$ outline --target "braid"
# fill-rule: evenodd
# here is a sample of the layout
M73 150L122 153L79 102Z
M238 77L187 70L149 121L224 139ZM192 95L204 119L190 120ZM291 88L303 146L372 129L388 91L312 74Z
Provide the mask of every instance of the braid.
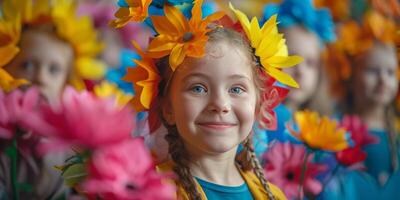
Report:
M196 185L193 179L190 169L188 165L190 161L183 142L177 131L176 126L171 126L167 125L168 133L165 137L169 145L169 153L172 159L175 163L173 170L179 177L179 181L180 182L176 183L181 185L187 193L190 199L195 200L201 200L201 197L199 193L196 188Z
M243 141L245 155L246 153L247 155L247 161L252 167L254 171L254 172L259 179L267 193L268 197L269 200L274 200L276 199L271 190L268 184L264 174L263 169L259 161L256 156L255 151L254 153L254 148L251 135L250 134L244 142Z

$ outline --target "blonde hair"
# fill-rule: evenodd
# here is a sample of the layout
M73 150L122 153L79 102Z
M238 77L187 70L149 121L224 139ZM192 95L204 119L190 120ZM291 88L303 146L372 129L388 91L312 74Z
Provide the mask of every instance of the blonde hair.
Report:
M165 101L170 86L170 82L173 77L173 73L168 65L168 58L162 58L157 64L159 70L162 75L162 79L159 84L159 98L161 101L155 106L163 123L166 126L168 133L165 137L169 145L169 153L172 160L175 164L173 169L178 177L177 184L183 187L189 196L190 199L196 200L200 200L201 196L197 190L195 182L189 166L190 159L184 143L175 125L169 125L163 117L162 112L162 102ZM254 54L254 49L251 48L247 40L241 35L235 31L217 26L216 26L207 34L209 38L208 42L215 43L223 41L238 47L242 49L246 54L251 62L252 71L253 73L254 83L259 90L257 92L257 105L259 105L260 99L260 95L263 90L263 86L261 76L259 75L261 68ZM255 154L252 139L252 133L250 133L248 137L242 142L244 148L242 152L236 157L236 161L243 170L253 170L256 175L259 179L267 193L269 199L275 199L267 183L262 167Z

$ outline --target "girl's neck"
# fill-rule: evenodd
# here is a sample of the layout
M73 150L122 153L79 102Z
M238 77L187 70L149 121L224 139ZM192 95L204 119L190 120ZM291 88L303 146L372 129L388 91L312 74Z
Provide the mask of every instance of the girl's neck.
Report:
M386 128L385 119L386 118L385 111L385 107L383 106L375 106L372 105L368 106L364 106L363 108L359 107L357 110L362 120L367 124L369 129L384 129Z
M201 179L214 183L221 185L232 186L237 186L243 184L244 181L237 167L235 162L236 152L236 148L226 153L218 154L195 155L191 154L192 163L189 166L191 170L192 175Z

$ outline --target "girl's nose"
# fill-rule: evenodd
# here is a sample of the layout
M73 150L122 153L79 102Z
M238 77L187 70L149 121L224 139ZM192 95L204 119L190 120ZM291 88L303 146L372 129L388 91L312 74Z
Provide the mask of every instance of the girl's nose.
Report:
M216 93L211 95L209 100L208 109L210 112L226 114L226 113L230 112L231 109L230 104L229 94L222 92L214 92Z

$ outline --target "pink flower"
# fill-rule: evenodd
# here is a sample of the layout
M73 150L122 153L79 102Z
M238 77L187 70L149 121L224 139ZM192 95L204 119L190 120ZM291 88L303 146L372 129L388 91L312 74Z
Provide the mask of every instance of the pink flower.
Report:
M25 130L30 130L32 126L38 126L43 125L43 122L38 111L39 99L39 92L36 88L32 88L23 93L21 90L15 90L8 94L4 94L2 90L0 90L0 139L11 139L14 135L17 130L17 128L21 128Z
M127 107L119 107L115 105L114 100L110 99L102 99L86 91L79 93L71 88L66 88L60 101L60 105L54 106L47 105L42 108L43 118L48 122L48 126L44 127L38 127L36 132L49 138L49 142L44 147L44 151L74 146L85 148L94 149L106 145L114 144L129 138L134 126L134 116L131 110Z
M362 147L368 144L376 143L379 139L370 134L369 136L367 125L363 123L359 117L354 115L353 116L345 116L341 122L341 127L345 128L351 134L351 138L353 142L353 146L340 151L335 154L337 161L342 164L348 166L364 161L367 155L362 149Z
M300 184L300 179L305 155L306 151L305 147L300 145L296 145L289 143L276 143L272 148L263 155L263 159L267 162L264 168L267 179L281 188L288 198L289 199L296 198L298 195L298 191ZM304 178L304 190L313 194L319 194L322 190L322 184L316 178L317 175L325 170L326 170L326 166L321 164L311 163L312 155L309 155L307 163L307 169Z
M167 176L156 173L150 154L145 148L143 140L139 139L131 139L118 144L101 148L95 151L88 165L88 176L86 180L82 185L82 190L90 196L97 196L102 199L113 200L145 200L149 199L156 200L164 200L175 199L175 195L176 191L174 186L166 181Z

